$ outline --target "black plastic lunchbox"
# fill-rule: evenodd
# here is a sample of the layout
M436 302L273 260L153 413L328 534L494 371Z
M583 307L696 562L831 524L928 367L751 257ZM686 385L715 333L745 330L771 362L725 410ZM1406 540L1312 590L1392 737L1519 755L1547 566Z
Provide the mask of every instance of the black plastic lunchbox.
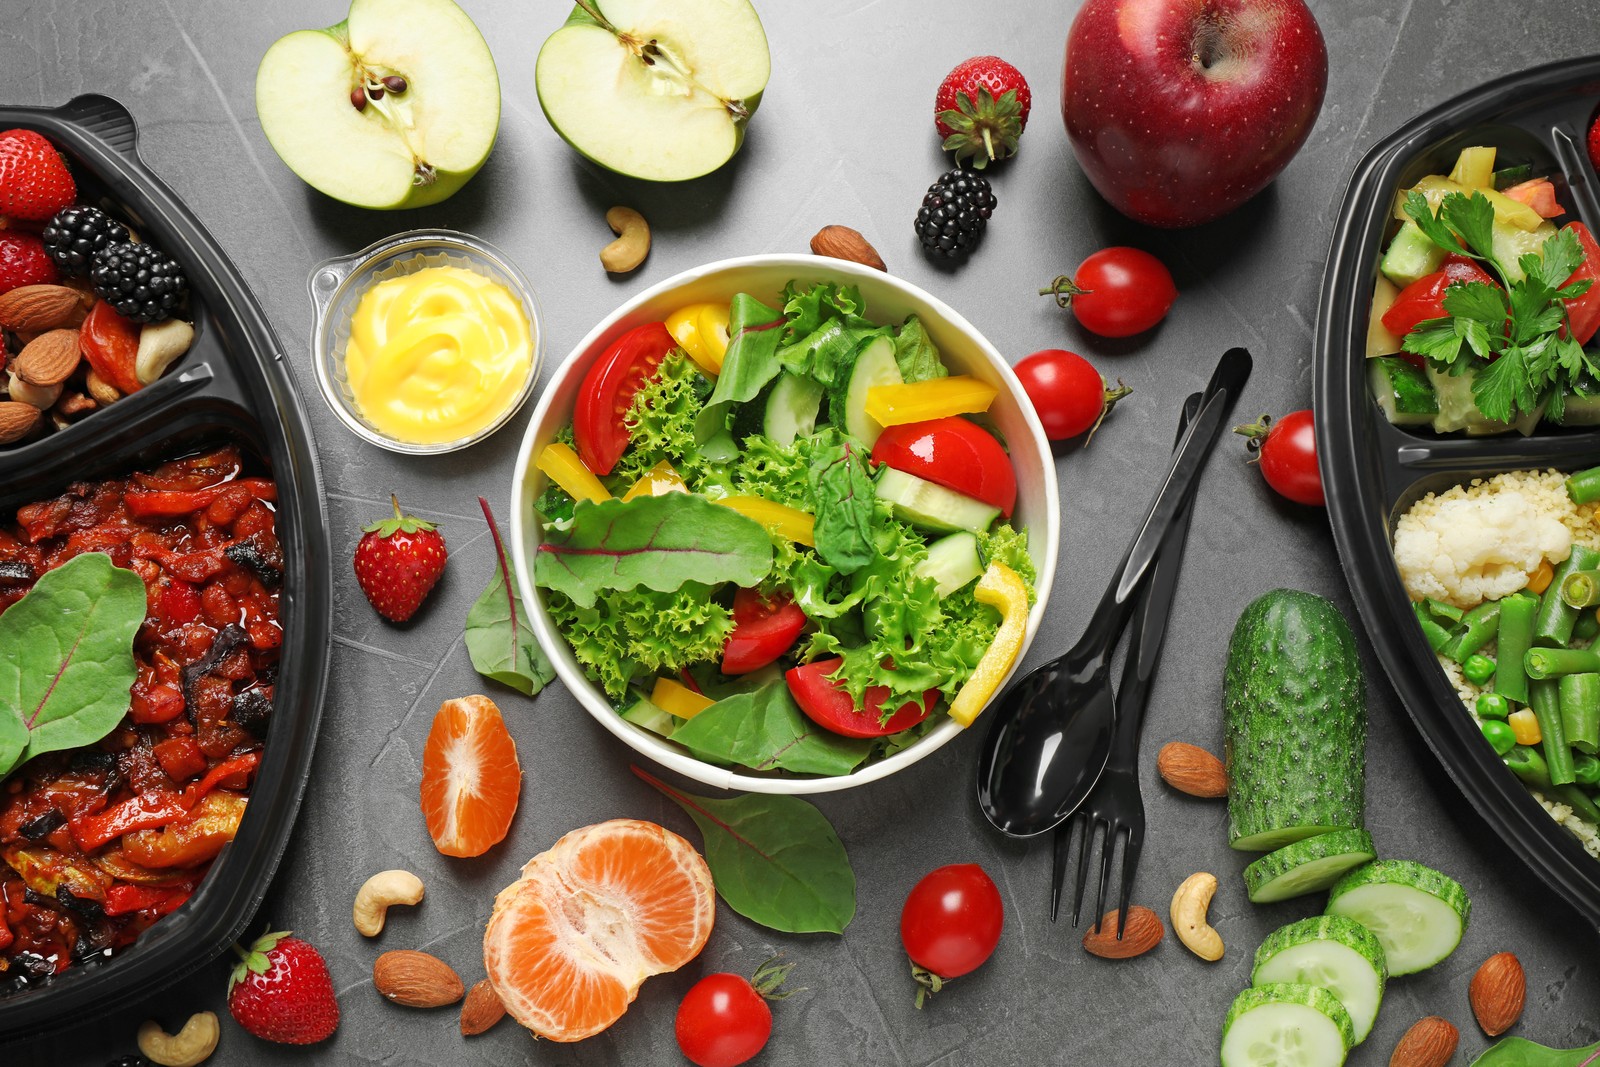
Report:
M259 905L287 845L310 769L328 666L331 626L329 535L308 420L269 322L233 264L194 216L138 158L136 124L121 103L91 94L52 109L0 107L0 128L29 127L46 135L69 159L82 201L102 206L180 261L190 281L190 312L197 332L192 347L160 380L63 430L18 448L0 449L0 517L9 519L19 505L55 495L76 480L116 477L231 440L278 483L277 531L286 561L279 616L284 633L274 711L261 765L237 838L225 849L191 899L108 960L89 962L0 999L0 1044L103 1015L153 992L206 964L240 936Z
M1396 192L1430 173L1446 173L1460 148L1481 143L1498 147L1497 165L1533 164L1533 173L1550 175L1562 203L1592 230L1600 232L1600 182L1582 146L1600 103L1600 56L1542 66L1491 82L1417 117L1373 148L1358 165L1346 193L1323 281L1314 345L1316 444L1336 545L1357 606L1379 660L1430 748L1482 818L1539 878L1572 903L1591 925L1600 926L1600 862L1548 814L1487 745L1441 669L1416 622L1391 550L1397 518L1425 494L1505 471L1549 468L1580 469L1600 464L1600 429L1563 429L1541 424L1532 436L1468 437L1402 429L1388 424L1369 391L1365 352L1368 318L1379 258L1394 225L1390 218Z

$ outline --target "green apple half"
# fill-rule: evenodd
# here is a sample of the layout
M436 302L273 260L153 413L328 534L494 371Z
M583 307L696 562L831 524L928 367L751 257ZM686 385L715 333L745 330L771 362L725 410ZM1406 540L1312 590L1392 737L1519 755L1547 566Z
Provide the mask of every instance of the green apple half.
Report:
M327 29L295 31L272 44L257 71L256 104L261 128L279 156L302 180L331 197L360 207L388 209L420 207L447 199L474 175L491 152L498 130L501 99L497 69L487 45L473 21L451 0L353 0L346 21ZM404 78L403 92L385 91L383 78Z
M545 41L537 59L536 82L541 106L555 130L578 152L612 171L653 181L680 181L702 176L725 164L740 148L746 125L769 79L771 66L767 40L758 15L748 0L581 0L565 24Z

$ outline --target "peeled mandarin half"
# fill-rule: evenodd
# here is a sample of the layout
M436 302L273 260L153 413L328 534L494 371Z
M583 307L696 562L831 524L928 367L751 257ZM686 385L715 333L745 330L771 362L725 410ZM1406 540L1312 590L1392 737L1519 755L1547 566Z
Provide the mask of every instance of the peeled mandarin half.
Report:
M505 837L517 807L522 777L514 743L497 706L487 697L476 695L446 700L437 713L424 747L420 802L428 830L438 850L449 857L479 856Z
M579 1041L604 1031L624 1014L646 977L676 970L694 958L705 945L714 923L715 897L710 869L688 841L656 824L635 820L612 820L570 832L524 867L522 878L499 893L483 941L488 979L511 1016L543 1038L561 1042Z

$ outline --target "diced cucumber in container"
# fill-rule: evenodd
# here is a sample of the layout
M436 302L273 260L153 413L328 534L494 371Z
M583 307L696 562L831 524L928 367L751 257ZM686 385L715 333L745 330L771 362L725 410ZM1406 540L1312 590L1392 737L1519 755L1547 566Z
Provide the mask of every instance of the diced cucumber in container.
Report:
M1387 421L1398 426L1428 426L1441 414L1438 397L1427 374L1402 358L1391 356L1382 356L1369 359L1369 376L1372 392Z
M979 555L977 538L972 532L963 531L951 534L928 545L926 559L916 567L916 572L935 581L937 594L941 599L951 595L982 576L984 568Z
M975 533L985 531L999 514L999 509L929 481L893 468L884 468L878 478L875 490L877 496L888 501L897 517L916 526L945 532L968 531Z
M1363 828L1365 748L1367 724L1364 682L1353 633L1339 610L1327 599L1305 592L1281 589L1264 594L1247 607L1236 624L1229 646L1224 684L1224 720L1231 846L1243 851L1271 851L1308 837Z
M1383 945L1371 931L1349 918L1328 914L1292 923L1270 934L1255 954L1251 983L1256 986L1281 983L1298 983L1325 989L1339 999L1351 1018L1354 1045L1363 1042L1373 1028L1382 999L1388 974Z
M1224 1024L1220 1061L1223 1067L1341 1067L1354 1040L1352 1018L1337 998L1327 990L1306 984L1278 983L1258 986L1241 992L1230 1006Z
M1459 883L1435 870L1411 861L1379 860L1350 872L1332 887L1326 914L1345 916L1368 928L1383 945L1390 975L1396 977L1426 970L1448 957L1460 943L1470 915L1470 902Z
M1401 290L1423 277L1438 270L1446 253L1426 235L1414 221L1407 220L1402 225L1391 242L1380 263L1380 271Z
M1285 846L1251 863L1243 872L1249 899L1255 903L1270 903L1318 892L1328 888L1347 872L1377 858L1371 837L1365 830L1343 830L1307 838Z
M896 360L893 340L887 336L878 336L867 344L857 357L847 384L844 398L842 427L847 433L871 447L882 432L882 427L866 410L867 393L872 387L903 384L903 379ZM839 416L832 414L830 408L830 418L836 426L841 424Z

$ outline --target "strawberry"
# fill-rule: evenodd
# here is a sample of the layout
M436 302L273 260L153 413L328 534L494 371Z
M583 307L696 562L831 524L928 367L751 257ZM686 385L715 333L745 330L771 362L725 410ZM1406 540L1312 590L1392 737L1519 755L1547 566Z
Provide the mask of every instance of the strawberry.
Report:
M445 540L432 524L402 513L393 495L394 517L368 525L355 553L354 568L360 586L376 611L393 622L404 622L413 616L441 576L446 562Z
M0 294L27 285L57 283L59 276L56 266L48 255L41 240L35 235L9 230L0 230Z
M260 1039L287 1044L311 1044L329 1038L338 1026L340 1013L333 984L323 957L312 945L285 932L266 932L247 950L233 946L241 961L234 969L229 979L228 1002L230 1013L243 1028Z
M14 129L0 132L0 214L27 220L40 221L47 220L76 201L76 186L61 155L43 135L31 130Z
M970 159L974 167L982 169L990 162L1015 154L1031 108L1031 89L1018 68L995 56L977 56L959 63L946 77L938 89L935 102L936 129L944 141L942 148L953 151L958 165Z

